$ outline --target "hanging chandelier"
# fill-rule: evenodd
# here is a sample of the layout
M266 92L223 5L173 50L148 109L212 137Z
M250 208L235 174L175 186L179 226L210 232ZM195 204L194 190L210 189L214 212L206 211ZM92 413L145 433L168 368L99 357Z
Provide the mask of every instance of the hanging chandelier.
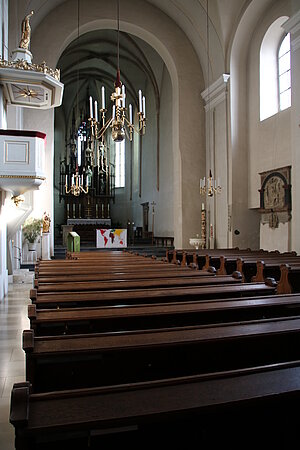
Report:
M68 175L66 175L65 184L65 190L66 194L70 193L75 196L79 196L82 193L87 194L89 189L89 185L88 176L86 176L85 185L84 187L84 185L83 174L79 175L78 167L76 167L76 172L71 177L71 184L72 185L68 186Z
M209 177L205 177L202 179L200 179L200 194L204 195L207 193L208 196L211 197L216 193L218 194L221 193L222 188L221 187L219 177L217 180L213 178L211 170L209 172Z
M95 138L104 142L104 136L106 131L111 127L111 135L114 142L120 142L124 140L126 135L132 142L134 130L141 135L145 135L146 121L146 114L145 97L140 89L138 93L138 103L139 107L138 112L138 127L134 127L133 114L133 109L132 104L129 104L127 117L126 98L126 91L125 86L121 81L120 77L119 56L119 33L120 29L119 22L119 0L117 0L117 72L116 79L114 84L115 88L110 97L111 101L113 102L111 118L107 120L106 115L107 111L105 97L105 89L102 85L101 92L101 101L100 118L98 115L98 105L97 100L93 102L93 98L89 96L89 111L90 115L89 119L92 130L92 134Z

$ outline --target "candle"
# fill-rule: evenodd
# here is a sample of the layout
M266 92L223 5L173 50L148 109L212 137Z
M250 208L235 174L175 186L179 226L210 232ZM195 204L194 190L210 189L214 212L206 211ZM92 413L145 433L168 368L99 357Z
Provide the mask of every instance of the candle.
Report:
M129 104L129 120L130 124L133 124L132 111L132 104Z
M94 102L95 114L95 119L97 123L98 121L98 110L97 101Z
M102 97L102 109L105 109L105 89L103 85L101 89Z
M92 98L90 95L89 99L90 105L90 118L93 118L93 109Z
M112 116L113 121L115 118L116 109L115 105L113 105Z
M139 90L139 112L142 112L142 92L143 91Z
M122 88L122 107L125 108L125 97L126 99L125 90L125 86L123 83Z
M144 118L146 117L145 104L145 96L143 96L142 98L142 102L143 112L142 110Z
M65 184L67 188L68 185L68 177L66 174L65 179Z
M202 203L202 212L204 209L204 203Z
M78 166L81 166L81 140L80 136L78 136L77 145L77 158Z

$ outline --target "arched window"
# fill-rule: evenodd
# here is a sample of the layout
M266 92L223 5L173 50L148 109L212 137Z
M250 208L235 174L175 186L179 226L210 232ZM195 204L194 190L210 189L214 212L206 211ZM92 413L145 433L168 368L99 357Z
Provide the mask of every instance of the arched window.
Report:
M290 46L290 34L288 33L283 39L279 48L278 55L278 80L279 102L279 109L283 110L291 106L291 79Z
M289 48L289 38L284 37L284 32L282 25L289 17L283 16L274 21L268 29L263 38L260 50L260 121L264 120L289 106L288 99L291 96L290 85L287 89L287 82L290 75L290 65L287 71L287 60L290 60L290 53L287 53L286 49ZM281 102L288 106L281 107ZM282 91L282 100L281 98Z
M125 140L123 140L123 141L115 143L115 187L117 188L121 188L125 187Z

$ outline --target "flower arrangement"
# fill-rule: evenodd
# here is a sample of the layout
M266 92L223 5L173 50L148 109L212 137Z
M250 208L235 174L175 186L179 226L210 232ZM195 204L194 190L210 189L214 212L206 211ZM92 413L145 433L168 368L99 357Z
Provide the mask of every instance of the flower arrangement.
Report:
M41 229L43 221L42 219L30 218L25 221L25 222L22 228L22 231L24 239L29 243L34 243L39 235L41 234Z

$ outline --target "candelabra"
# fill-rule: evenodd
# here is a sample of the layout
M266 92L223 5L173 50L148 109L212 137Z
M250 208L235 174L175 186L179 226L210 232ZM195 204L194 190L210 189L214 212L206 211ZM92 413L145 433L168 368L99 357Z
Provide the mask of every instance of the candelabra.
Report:
M104 144L104 135L110 126L112 132L112 138L114 142L120 142L124 140L126 133L131 142L132 140L134 131L136 131L140 134L145 134L146 121L145 100L141 90L139 90L139 109L138 113L139 123L138 128L136 129L133 122L133 113L132 104L129 104L129 120L126 116L126 100L125 85L121 83L120 74L120 47L119 43L120 25L119 13L120 5L119 6L120 0L117 0L117 73L115 83L115 89L110 98L113 103L112 110L112 115L110 119L106 120L106 115L107 111L105 103L105 89L102 85L101 92L101 100L102 100L100 112L101 116L101 122L98 122L98 105L96 100L94 103L94 112L93 109L93 100L91 95L89 99L90 105L90 116L89 120L91 124L92 134L96 139L101 140ZM129 131L128 134L127 127Z
M113 102L111 119L106 120L106 114L107 112L105 98L105 89L102 85L101 92L101 99L100 120L98 120L98 105L97 101L93 101L92 96L89 97L90 111L89 121L91 126L92 136L103 143L104 141L104 133L111 127L112 140L116 142L120 142L124 140L126 134L130 141L132 141L134 131L143 135L145 134L146 124L145 95L144 97L141 90L139 90L139 109L138 113L139 123L138 128L135 128L133 121L133 111L132 104L129 104L128 110L129 112L129 120L126 116L127 109L126 106L126 95L125 86L120 79L120 71L118 68L115 84L115 89L110 98Z
M209 176L206 180L206 178L200 179L200 194L204 195L206 192L208 196L211 197L216 193L221 193L222 187L221 189L220 180L213 179L211 170L210 169Z
M75 174L72 175L71 180L71 184L69 188L68 187L68 175L66 175L65 186L66 195L70 193L75 196L79 196L82 193L87 194L88 192L88 175L86 178L86 185L84 189L83 182L83 175L78 174L78 170L77 168Z

